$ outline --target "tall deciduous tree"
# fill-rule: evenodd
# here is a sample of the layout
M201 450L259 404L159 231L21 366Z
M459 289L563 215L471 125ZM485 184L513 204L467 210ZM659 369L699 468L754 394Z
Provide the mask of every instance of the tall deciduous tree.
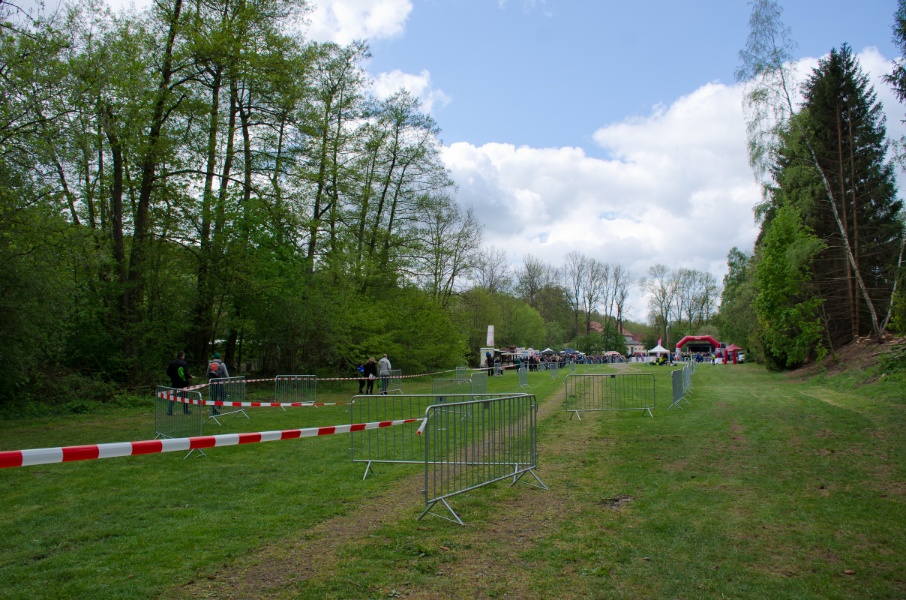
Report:
M765 345L765 353L769 366L785 368L801 365L810 357L821 357L825 351L822 342L823 334L820 311L824 301L818 295L813 282L812 270L813 258L825 245L803 224L798 210L791 206L782 206L771 222L760 248L760 259L756 268L756 308Z

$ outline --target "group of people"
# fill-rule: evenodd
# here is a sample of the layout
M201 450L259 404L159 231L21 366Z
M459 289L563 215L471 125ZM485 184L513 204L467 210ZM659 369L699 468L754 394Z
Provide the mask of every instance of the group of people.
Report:
M188 365L185 359L185 351L179 350L176 358L169 363L166 372L170 379L172 387L178 390L183 390L190 385L192 377L188 370ZM215 352L208 364L206 372L208 380L225 378L229 377L228 368L218 352ZM222 385L214 384L211 389L211 396L213 400L225 401L225 390ZM174 401L170 401L167 414L172 417ZM183 414L191 414L188 404L183 403ZM213 414L220 414L215 405L213 409Z
M369 357L367 361L358 363L357 371L360 377L358 381L359 385L358 393L370 395L374 393L374 388L375 380L380 377L380 394L386 395L389 387L390 372L392 368L391 364L386 354L383 354L382 358L376 362L374 357Z
M373 394L376 380L380 379L380 394L384 395L388 393L390 374L392 367L388 358L385 353L377 362L373 356L358 365L357 370L360 376L359 383L359 394ZM189 387L192 379L185 357L185 352L180 349L176 358L169 363L166 372L171 382L171 387L181 391ZM228 369L220 354L215 352L208 364L206 374L209 381L230 377ZM211 399L225 401L225 388L215 382L211 386ZM175 401L170 401L167 414L172 416ZM183 414L191 414L188 404L183 403ZM213 414L219 414L217 408L213 406Z

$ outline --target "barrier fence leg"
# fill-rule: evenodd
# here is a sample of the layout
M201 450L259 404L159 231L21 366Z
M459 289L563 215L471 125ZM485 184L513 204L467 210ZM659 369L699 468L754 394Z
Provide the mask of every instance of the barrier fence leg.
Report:
M430 503L430 504L421 514L417 520L421 520L425 515L430 513L434 516L453 522L455 522L464 527L465 523L461 520L457 514L447 502L445 498L441 498L438 500ZM437 503L437 502L441 502L453 516L454 520L439 514L430 512Z

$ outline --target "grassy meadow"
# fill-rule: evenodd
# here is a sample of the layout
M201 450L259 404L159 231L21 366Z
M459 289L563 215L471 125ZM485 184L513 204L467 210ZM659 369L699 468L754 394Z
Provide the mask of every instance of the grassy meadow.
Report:
M364 466L350 462L348 437L340 435L205 450L208 457L172 453L0 470L0 598L535 598L905 598L906 589L906 384L893 377L863 387L846 378L798 380L751 365L725 366L700 365L687 403L671 410L668 367L631 367L657 376L658 405L652 418L643 412L593 413L576 420L563 410L563 380L530 373L531 391L539 400L539 476L550 489L497 483L450 499L465 527L431 516L416 520L423 509L423 469L416 465L384 465L363 481ZM152 439L154 432L151 392L145 397L87 413L0 420L0 450L6 450ZM232 417L204 430L206 434L283 429L347 423L345 406L312 409L251 409L250 418ZM348 401L358 387L353 383L319 387L318 401ZM488 380L489 391L516 391L515 373ZM430 381L404 380L405 393L428 393Z

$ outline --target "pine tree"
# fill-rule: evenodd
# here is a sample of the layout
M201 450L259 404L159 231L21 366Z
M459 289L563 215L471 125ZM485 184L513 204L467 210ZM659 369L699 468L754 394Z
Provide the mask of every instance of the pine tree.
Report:
M839 51L835 49L815 68L804 86L805 105L785 137L774 176L779 187L774 204L793 203L800 211L804 222L825 245L825 249L816 255L813 270L818 293L825 301L827 336L832 347L839 347L873 330L870 307L877 314L884 314L888 309L903 228L899 216L903 204L896 197L893 168L886 158L886 130L882 107L850 48L844 44ZM857 267L866 289L861 294L856 276Z

